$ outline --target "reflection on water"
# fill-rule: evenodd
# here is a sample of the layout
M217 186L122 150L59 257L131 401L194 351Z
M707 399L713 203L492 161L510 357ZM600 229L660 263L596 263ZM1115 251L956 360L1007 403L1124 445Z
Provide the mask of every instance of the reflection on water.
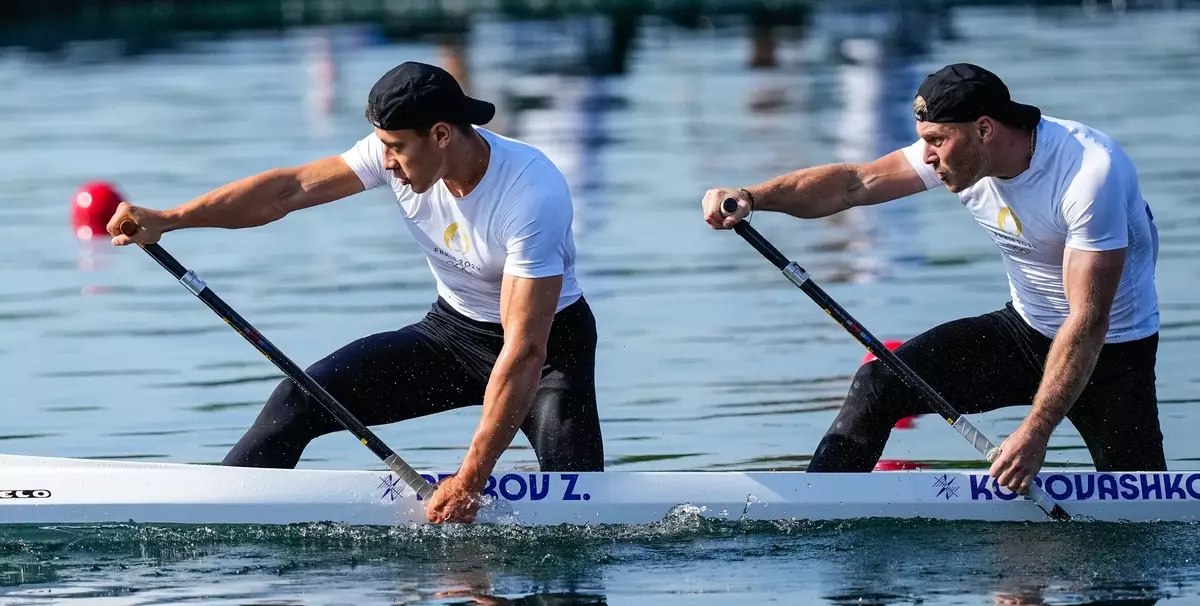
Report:
M0 290L0 376L8 396L1 450L21 454L208 463L219 461L252 420L280 374L141 252L76 240L67 221L68 200L81 182L108 178L136 202L164 208L247 174L343 151L367 131L361 103L378 74L406 59L439 63L459 76L471 93L497 102L496 131L537 144L564 170L574 190L580 278L596 312L601 333L598 384L609 469L802 470L835 413L864 352L859 345L733 234L712 232L699 220L698 198L708 187L753 183L804 165L864 161L912 141L911 94L923 75L950 61L980 62L1003 75L1016 95L1054 115L1089 122L1117 137L1138 162L1144 190L1159 218L1162 242L1158 272L1163 328L1157 377L1170 467L1195 466L1199 372L1191 350L1200 335L1200 299L1195 288L1200 211L1197 128L1189 101L1200 96L1200 16L1193 10L1112 12L1079 8L947 8L938 3L827 3L781 27L774 20L693 19L687 27L659 18L614 22L589 16L554 21L481 19L432 41L397 40L382 26L355 24L203 39L180 36L146 55L124 55L105 43L75 46L55 56L0 49L0 229L5 287ZM105 603L299 601L442 603L747 603L795 596L806 603L1082 603L1127 599L1168 602L1197 599L1195 527L1045 530L1021 526L787 524L730 528L684 517L652 530L602 527L576 535L488 535L300 527L250 537L212 528L174 536L171 530L0 532L0 602L41 603L57 597L105 599ZM419 319L433 297L433 281L386 193L373 192L251 231L179 231L163 244L302 367L354 338ZM754 225L881 339L902 339L939 322L1000 307L1008 297L998 253L950 193L934 192L813 222L760 214ZM456 466L475 426L478 410L463 410L378 429L379 435L417 468ZM976 453L942 423L922 423L894 434L883 456L941 467L976 467ZM380 463L344 433L314 441L301 466L375 469ZM1081 440L1067 423L1052 440L1048 468L1091 464ZM1013 407L977 419L987 434L1001 439L1025 413ZM533 454L520 437L499 468L534 466Z
M5 600L36 601L45 597L128 597L127 604L202 600L209 603L336 599L341 602L528 604L663 603L745 603L789 598L809 603L1047 604L1187 602L1196 595L1196 525L1145 525L969 524L922 521L904 522L775 523L714 521L681 514L652 525L543 528L481 527L455 528L353 528L324 524L277 527L81 527L32 530L9 528L0 533L0 594Z

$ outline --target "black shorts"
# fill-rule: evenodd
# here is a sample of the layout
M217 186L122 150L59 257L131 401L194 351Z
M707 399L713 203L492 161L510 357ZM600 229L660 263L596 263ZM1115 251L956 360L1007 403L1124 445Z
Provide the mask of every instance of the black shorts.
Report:
M1009 303L1004 309L942 324L914 337L895 350L896 355L962 414L977 414L1009 406L1030 406L1040 384L1052 340L1031 328ZM1137 341L1104 345L1087 386L1066 415L1084 440L1098 471L1157 471L1166 469L1157 406L1155 372L1158 333ZM881 363L874 361L859 368L840 412L817 449L808 471L871 471L879 459L894 424L903 417L934 412L927 402Z
M348 344L307 368L307 372L359 420L369 426L396 422L482 403L489 377L504 343L502 325L468 319L440 298L422 320L398 330L371 335ZM596 401L594 372L597 337L595 319L587 302L582 298L557 313L549 337L541 382L532 407L521 429L531 444L543 471L602 471L603 448ZM343 429L321 404L307 395L289 378L279 383L251 428L223 459L224 466L295 468L307 443L319 436ZM463 448L467 447L471 435L463 435Z

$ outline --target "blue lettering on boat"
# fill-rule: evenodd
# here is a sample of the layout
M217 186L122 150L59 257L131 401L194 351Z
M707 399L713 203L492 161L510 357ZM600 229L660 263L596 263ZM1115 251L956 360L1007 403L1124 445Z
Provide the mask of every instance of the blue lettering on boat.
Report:
M1096 478L1092 475L1083 475L1078 474L1074 475L1075 494L1079 500L1087 500L1095 493L1096 485Z
M489 475L482 491L483 496L502 501L539 501L549 498L565 501L590 501L591 495L586 492L580 492L578 482L581 474L575 473L552 474L548 473L509 473L499 476ZM411 492L393 473L383 477L379 486L382 491L382 498L391 501L407 496ZM441 473L436 476L421 473L422 478L431 484L435 484L453 475L452 473ZM423 500L419 495L412 495L417 501Z
M1072 474L1057 473L1037 476L1035 483L1043 487L1052 498L1062 501L1109 500L1133 501L1138 500L1200 500L1200 473L1084 473ZM969 478L970 500L1014 500L1020 495L997 483L995 479L986 474L971 474Z
M1149 496L1152 492L1155 496L1155 499L1162 500L1162 495L1159 474L1143 474L1140 478L1141 490L1143 499L1149 499Z
M519 500L525 496L527 492L527 486L520 475L511 473L503 476L499 482L500 492L503 496L505 500L514 501ZM511 486L516 483L516 490Z
M990 477L988 476L971 475L969 479L971 491L971 500L993 500L993 493L987 487L987 483Z
M529 496L531 501L536 501L545 499L549 492L550 484L550 474L530 474ZM541 490L538 489L538 480L541 479Z
M1046 478L1044 486L1046 491L1052 497L1057 500L1064 500L1071 497L1073 493L1073 486L1070 480L1064 474L1055 474Z
M1132 500L1137 499L1140 493L1137 486L1136 477L1132 474L1125 473L1118 476L1118 483L1122 489L1120 492L1122 498L1126 500Z
M1187 499L1187 495L1180 486L1183 480L1182 474L1174 474L1171 476L1167 476L1166 490L1166 499L1169 500L1173 499L1177 494L1179 499Z
M565 473L560 476L567 481L567 486L563 498L564 501L585 500L585 495L580 495L575 493L575 486L578 479L578 474L572 473Z
M1099 500L1111 499L1114 500L1118 499L1118 495L1116 487L1116 480L1112 475L1106 474L1098 477L1099 491Z

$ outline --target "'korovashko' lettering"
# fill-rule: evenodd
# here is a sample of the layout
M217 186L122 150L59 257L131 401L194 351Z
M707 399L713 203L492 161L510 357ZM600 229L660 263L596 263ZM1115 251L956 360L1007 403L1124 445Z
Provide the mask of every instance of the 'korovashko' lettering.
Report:
M1045 490L1053 499L1061 501L1110 500L1200 500L1200 473L1089 473L1039 475L1034 482ZM971 500L1014 500L1020 495L998 484L995 479L987 475L972 474L970 478Z

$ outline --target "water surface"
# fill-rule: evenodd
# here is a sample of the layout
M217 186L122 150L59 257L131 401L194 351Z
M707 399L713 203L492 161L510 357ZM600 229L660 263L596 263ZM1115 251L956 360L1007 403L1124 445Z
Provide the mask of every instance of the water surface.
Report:
M949 39L924 31L906 40L929 51L906 56L880 42L902 22L883 11L852 20L829 9L816 15L806 34L781 36L776 69L748 70L749 42L741 28L686 31L647 22L637 38L628 73L614 77L534 73L529 67L577 30L577 25L476 22L465 50L472 91L501 105L495 129L543 147L569 176L575 192L579 276L600 322L598 386L609 470L802 469L829 423L864 352L857 343L732 232L713 232L699 219L699 198L709 186L748 184L803 165L869 159L914 140L909 101L922 76L950 61L977 61L1004 76L1017 98L1112 133L1134 158L1163 239L1157 278L1163 325L1157 375L1168 462L1174 470L1197 465L1197 368L1193 351L1199 338L1200 130L1193 101L1200 96L1200 14L1196 10L1111 12L1066 8L956 8ZM141 251L76 240L67 219L71 195L87 179L108 178L137 203L163 209L253 172L342 152L368 132L361 101L378 75L402 60L443 61L449 51L427 43L384 43L365 25L181 43L173 52L120 58L92 44L60 58L0 51L0 272L0 380L7 387L0 450L16 454L206 463L218 462L251 423L280 373ZM683 518L647 528L529 531L297 528L260 530L120 528L0 532L0 600L20 604L86 597L100 603L469 603L464 594L495 595L521 603L992 603L1012 594L1032 603L1083 603L1130 598L1200 604L1195 526L1065 527L915 523L716 525ZM303 367L354 338L417 321L433 300L433 282L389 195L375 191L249 231L201 230L169 234L164 246ZM997 250L950 193L937 191L817 222L760 214L754 225L881 339L905 339L933 324L1003 306L1009 294ZM478 408L377 429L380 436L417 468L455 468L474 429ZM894 434L883 457L918 461L933 467L976 465L976 452L947 426L927 417ZM346 433L314 441L300 465L327 468L379 468L379 462ZM1048 466L1091 465L1078 434L1066 423L1052 439ZM1020 422L1025 408L979 416L980 428L1000 440ZM498 469L534 467L534 456L520 436ZM515 32L541 32L515 44Z

